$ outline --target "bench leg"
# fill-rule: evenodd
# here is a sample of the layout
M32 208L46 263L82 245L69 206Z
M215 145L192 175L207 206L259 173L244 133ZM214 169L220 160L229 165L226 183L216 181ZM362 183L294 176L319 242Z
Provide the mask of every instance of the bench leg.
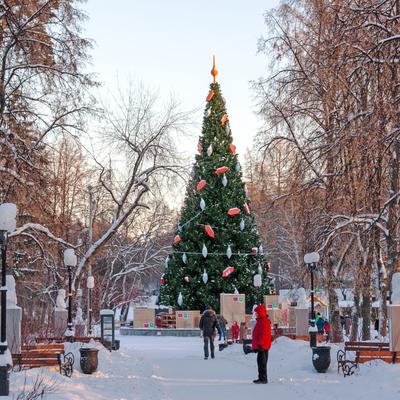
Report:
M75 356L71 353L68 353L64 355L64 362L62 363L60 363L60 373L68 377L71 377L73 373L74 357Z

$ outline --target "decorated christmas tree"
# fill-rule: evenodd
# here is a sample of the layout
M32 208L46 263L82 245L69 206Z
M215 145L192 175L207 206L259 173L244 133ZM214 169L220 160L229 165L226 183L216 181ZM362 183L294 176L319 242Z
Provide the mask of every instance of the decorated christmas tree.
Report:
M247 189L242 180L242 174L235 147L232 142L232 135L223 97L216 79L217 71L214 64L211 73L214 79L207 97L202 130L191 181L189 183L176 234L172 245L173 251L165 260L165 272L161 278L160 303L182 309L203 310L208 304L219 310L220 293L245 293L248 306L261 300L261 295L270 293L271 285L267 276L266 263L260 238L250 209ZM261 274L261 287L255 287L253 280L256 274Z

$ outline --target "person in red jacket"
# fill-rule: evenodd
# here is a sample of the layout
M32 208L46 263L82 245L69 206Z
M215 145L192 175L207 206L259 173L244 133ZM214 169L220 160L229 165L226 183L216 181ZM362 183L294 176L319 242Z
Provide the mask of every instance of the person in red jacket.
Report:
M252 349L257 352L258 379L252 381L257 384L264 384L268 383L267 374L267 370L268 352L271 346L271 324L268 318L265 306L262 304L254 308L257 315L256 324L253 331L252 338Z
M232 326L231 329L232 336L233 342L237 342L239 337L239 328L238 323L239 322L235 321Z

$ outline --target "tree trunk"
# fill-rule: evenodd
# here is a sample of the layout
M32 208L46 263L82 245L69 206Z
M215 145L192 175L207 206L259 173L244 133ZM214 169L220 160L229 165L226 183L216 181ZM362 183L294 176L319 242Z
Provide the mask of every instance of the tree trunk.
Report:
M360 296L358 288L356 285L356 289L354 295L354 304L352 316L351 337L350 341L357 341L358 339L358 333L360 314Z

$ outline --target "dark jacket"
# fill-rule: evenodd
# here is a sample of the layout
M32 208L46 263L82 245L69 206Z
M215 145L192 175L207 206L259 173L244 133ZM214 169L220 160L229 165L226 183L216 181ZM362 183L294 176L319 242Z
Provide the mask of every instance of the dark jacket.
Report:
M199 323L199 327L203 332L203 336L208 336L210 337L215 336L216 332L214 331L216 330L221 334L220 328L218 323L217 318L215 311L211 310L206 310L202 315L202 316Z
M257 313L257 321L253 331L252 338L252 349L256 351L260 348L264 350L270 350L272 340L271 335L271 325L270 321L267 317L266 309L264 305L260 305L255 308L255 312Z

